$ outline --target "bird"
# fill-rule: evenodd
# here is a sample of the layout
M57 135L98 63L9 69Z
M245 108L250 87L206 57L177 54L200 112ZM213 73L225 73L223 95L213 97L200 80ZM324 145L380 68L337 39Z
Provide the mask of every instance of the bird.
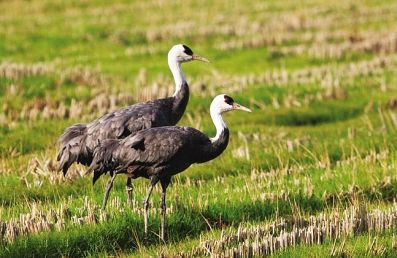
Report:
M94 151L94 158L86 173L94 173L93 180L93 185L100 176L109 172L111 176L106 185L104 198L107 199L117 174L127 174L128 178L136 179L134 178L142 177L150 180L144 201L144 230L146 236L148 229L148 202L155 185L160 182L162 188L161 201L161 228L160 236L164 241L164 234L166 210L166 190L173 176L185 170L191 165L195 163L203 163L216 158L226 149L229 139L229 130L222 117L223 112L240 109L247 112L251 112L251 110L235 102L232 97L222 94L215 97L210 106L210 115L215 126L216 130L216 135L210 138L205 134L198 130L190 127L182 126L169 126L146 129L138 132L123 139L111 139L103 141Z
M180 120L186 108L189 98L189 88L180 64L195 60L209 62L207 59L194 53L189 47L183 44L177 44L171 48L168 54L168 64L174 78L175 84L175 93L170 97L139 103L110 112L95 120L87 124L75 124L65 129L59 140L59 152L57 156L57 161L59 162L58 171L62 170L65 176L70 166L75 162L88 166L91 164L93 157L93 152L98 143L106 139L117 139L124 138L141 130L154 127L174 125ZM128 202L132 205L132 187L131 180L128 177L126 187L128 198Z

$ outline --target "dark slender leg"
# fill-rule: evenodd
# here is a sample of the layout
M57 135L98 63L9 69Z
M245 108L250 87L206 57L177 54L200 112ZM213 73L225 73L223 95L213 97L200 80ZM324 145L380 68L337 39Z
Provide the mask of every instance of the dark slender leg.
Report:
M144 202L144 226L145 236L147 236L148 228L148 217L149 199L151 194L154 187L157 183L159 179L157 178L159 177L151 177L151 181L148 188L146 196Z
M170 178L165 178L160 181L162 187L161 204L161 227L160 236L162 241L165 241L165 231L166 213L166 190L170 182Z
M113 183L117 174L115 172L110 179L109 177L109 179L106 185L105 190L105 195L103 200L102 209L102 210L106 210L105 209L109 195L111 188L112 190L113 184Z
M128 205L132 207L132 197L133 187L131 181L132 181L130 177L128 177L126 187L126 189L128 197Z

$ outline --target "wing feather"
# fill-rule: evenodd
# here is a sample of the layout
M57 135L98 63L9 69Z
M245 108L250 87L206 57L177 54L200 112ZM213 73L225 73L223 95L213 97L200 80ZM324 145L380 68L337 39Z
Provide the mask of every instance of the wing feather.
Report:
M198 153L201 149L199 145L210 144L208 137L196 129L186 127L172 126L160 127L148 129L140 131L121 140L107 140L96 149L95 157L88 172L100 173L94 177L97 178L108 171L121 171L126 172L140 176L158 172L167 167L185 167L196 162Z
M87 125L87 129L88 143L90 148L93 149L97 146L97 140L102 141L106 139L119 139L141 130L153 127L165 125L169 125L171 105L172 103L169 97L165 99L162 99L140 103L109 113L94 121Z
M189 152L194 153L194 147L198 147L198 145L208 143L208 137L199 131L192 128L175 126L153 128L139 132L133 138L137 139L140 138L144 138L143 145L143 149L136 151L135 161L140 163L151 164L155 164L159 166L166 164L179 157L185 156Z

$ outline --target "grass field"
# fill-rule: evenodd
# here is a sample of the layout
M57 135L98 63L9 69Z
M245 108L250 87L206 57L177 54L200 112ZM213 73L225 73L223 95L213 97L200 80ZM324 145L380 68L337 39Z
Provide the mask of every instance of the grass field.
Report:
M397 256L397 75L397 1L275 1L161 1L46 0L20 1L0 1L0 257L44 257L112 256L133 257L162 256L259 257L267 253L276 257L363 256ZM89 176L84 176L85 168L74 165L66 178L56 171L57 140L66 127L78 122L88 122L111 110L137 102L171 95L174 89L166 58L169 48L176 43L185 43L197 53L211 60L211 64L189 63L183 66L191 91L191 98L186 112L179 124L192 126L213 136L215 129L209 117L209 104L215 95L225 92L252 109L252 113L235 112L224 116L231 131L230 144L222 156L206 164L194 165L174 178L167 195L167 243L161 243L158 237L160 193L157 187L151 202L148 239L144 238L142 209L147 180L134 180L134 209L126 206L125 176L117 177L106 212L100 210L106 176L93 187Z

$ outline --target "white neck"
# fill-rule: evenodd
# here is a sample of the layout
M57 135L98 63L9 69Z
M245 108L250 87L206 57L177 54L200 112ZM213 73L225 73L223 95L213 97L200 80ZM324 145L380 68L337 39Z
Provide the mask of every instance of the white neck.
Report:
M174 93L173 96L176 96L177 94L180 90L182 85L186 80L184 75L181 69L181 63L177 61L175 57L171 55L169 56L168 57L168 64L171 71L173 75L175 83L175 86L176 88Z
M210 108L210 114L214 124L216 128L216 133L215 137L210 138L210 139L212 143L217 141L222 133L227 127L219 110L216 108L212 106Z

